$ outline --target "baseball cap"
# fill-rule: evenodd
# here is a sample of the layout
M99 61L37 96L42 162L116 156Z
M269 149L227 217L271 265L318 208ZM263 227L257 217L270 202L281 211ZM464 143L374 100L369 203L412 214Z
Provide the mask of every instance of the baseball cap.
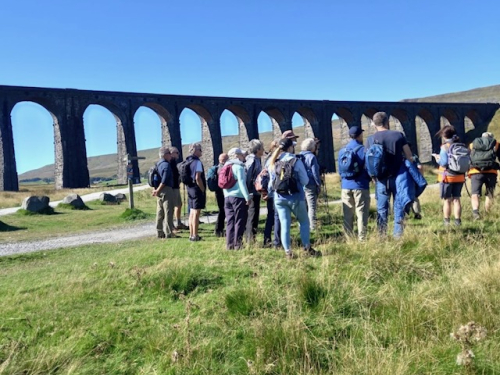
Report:
M294 134L295 133L291 130L284 131L281 138L283 139L287 138L288 139L294 139L298 138L298 136Z
M364 131L361 127L357 126L352 126L349 130L349 135L352 136L358 137Z

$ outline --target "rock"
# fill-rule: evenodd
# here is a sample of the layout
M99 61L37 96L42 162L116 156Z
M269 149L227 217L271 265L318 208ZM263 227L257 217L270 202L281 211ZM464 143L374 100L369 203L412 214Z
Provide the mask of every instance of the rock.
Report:
M21 208L31 212L41 212L47 210L49 207L50 198L47 196L31 196L24 199Z
M67 196L62 200L62 203L71 205L73 207L79 209L77 208L81 208L85 207L85 204L81 198L78 194L71 194Z
M101 193L99 199L102 202L113 203L117 203L117 200L115 196L111 194L107 193Z
M122 202L127 200L127 198L125 194L121 193L117 193L116 195L115 193L115 197L118 202Z

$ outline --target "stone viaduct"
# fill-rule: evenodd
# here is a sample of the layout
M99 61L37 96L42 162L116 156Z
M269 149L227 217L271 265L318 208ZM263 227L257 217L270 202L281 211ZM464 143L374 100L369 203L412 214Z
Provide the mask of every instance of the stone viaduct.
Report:
M471 139L486 130L500 103L432 103L410 102L369 102L314 100L291 100L188 96L45 88L9 86L0 86L0 191L18 191L18 183L11 117L11 112L16 103L28 101L36 103L46 108L53 118L55 153L55 188L76 188L90 186L83 119L83 115L88 105L97 104L108 109L116 118L118 155L118 181L124 183L127 177L125 155L137 155L134 122L134 114L142 105L151 109L161 118L162 144L175 146L182 150L182 143L179 118L184 107L192 110L200 117L205 163L213 164L222 150L220 118L223 111L227 109L235 115L239 124L239 137L242 148L250 139L259 138L257 119L261 111L268 114L273 124L273 132L277 136L282 132L292 128L292 116L296 111L303 119L307 134L322 140L320 163L331 172L335 171L334 148L331 123L334 113L349 126L360 125L362 116L370 118L378 111L384 111L399 121L407 138L416 150L418 143L415 121L417 116L422 119L431 135L439 131L443 117L456 127L462 139ZM134 180L140 180L138 164L134 160L133 165ZM432 150L437 151L441 141L432 136ZM466 116L472 123L474 128L466 134L465 123Z

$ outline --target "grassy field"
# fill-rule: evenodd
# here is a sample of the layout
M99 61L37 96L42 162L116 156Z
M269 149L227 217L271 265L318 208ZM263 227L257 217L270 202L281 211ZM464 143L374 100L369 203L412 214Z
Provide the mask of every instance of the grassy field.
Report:
M190 243L184 233L180 239L160 240L152 238L116 244L96 245L0 258L0 299L3 305L0 320L0 374L402 374L500 374L499 348L500 301L499 214L496 210L479 222L472 222L469 201L464 198L463 227L446 231L442 226L438 190L429 187L422 198L424 220L409 219L403 239L396 241L377 237L372 219L368 242L346 241L341 232L341 205L320 206L322 228L313 236L314 246L324 252L323 258L312 259L301 256L293 261L286 260L282 251L250 247L242 251L230 252L224 250L224 240L212 237L213 225L201 225L204 242ZM469 321L474 321L488 329L487 337L473 346L474 362L467 368L455 364L461 346L450 338L450 333ZM91 206L92 210L77 213L93 215L98 220L114 221L124 206ZM150 212L152 200L138 196L139 206ZM94 220L74 216L72 221L87 221L90 228ZM339 188L329 179L328 191L332 194ZM51 221L74 213L46 216ZM4 216L1 221L7 222L15 216ZM40 220L39 216L19 218ZM61 224L48 227L53 232ZM67 228L66 232L77 230L76 226Z

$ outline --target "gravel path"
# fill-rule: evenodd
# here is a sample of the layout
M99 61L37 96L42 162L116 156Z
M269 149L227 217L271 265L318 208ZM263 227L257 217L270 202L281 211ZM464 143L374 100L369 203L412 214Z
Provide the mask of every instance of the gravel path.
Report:
M0 256L4 256L48 250L60 248L73 247L92 244L107 243L112 243L154 236L156 233L154 221L149 223L127 226L128 227L112 228L95 232L91 232L53 238L45 240L26 242L20 242L0 244ZM216 215L202 216L200 220L205 223L214 223L216 219ZM98 199L100 192L86 195L81 197L86 201ZM260 215L267 215L267 210L264 206L260 211ZM340 200L329 202L330 205L342 203ZM142 190L150 186L139 186L136 190ZM435 184L428 186L433 188L439 185ZM113 193L118 193L120 190L114 190ZM129 189L123 189L125 194ZM11 209L0 210L0 216L2 211ZM59 202L53 202L56 206ZM371 198L374 199L373 193Z

